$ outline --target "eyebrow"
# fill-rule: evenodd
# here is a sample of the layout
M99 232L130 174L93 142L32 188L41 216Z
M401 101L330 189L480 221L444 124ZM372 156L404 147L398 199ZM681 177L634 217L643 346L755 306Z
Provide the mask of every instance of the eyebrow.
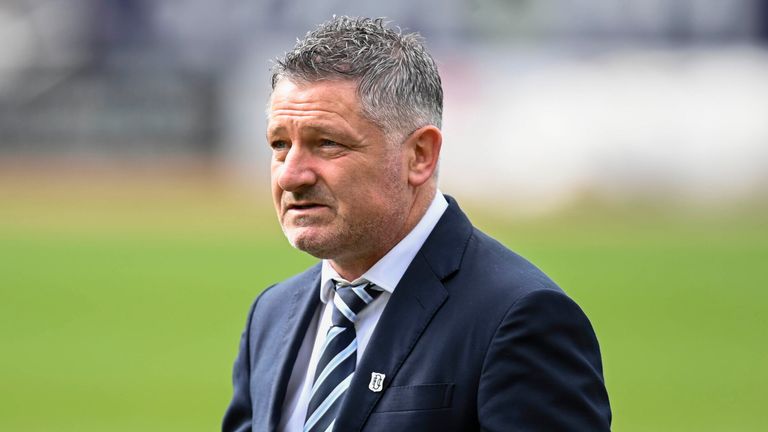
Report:
M275 126L273 127L268 127L266 133L267 136L276 135L281 133L285 131L286 130L285 126Z
M349 132L337 127L330 127L327 125L317 123L315 124L305 124L302 128L305 133L324 134L335 136L350 136ZM267 136L276 135L285 132L287 128L283 124L267 129Z

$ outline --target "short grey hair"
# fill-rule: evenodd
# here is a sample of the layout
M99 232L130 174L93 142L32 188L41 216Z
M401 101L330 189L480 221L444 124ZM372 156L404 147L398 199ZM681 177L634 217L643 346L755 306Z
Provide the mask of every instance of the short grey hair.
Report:
M324 80L351 80L357 82L357 91L363 115L379 127L390 138L403 137L426 125L441 127L442 119L443 95L440 77L434 60L427 51L420 36L416 33L403 34L400 29L388 28L383 19L355 18L344 16L334 17L298 41L294 48L281 58L276 59L272 71L272 90L283 77L295 83L309 83Z

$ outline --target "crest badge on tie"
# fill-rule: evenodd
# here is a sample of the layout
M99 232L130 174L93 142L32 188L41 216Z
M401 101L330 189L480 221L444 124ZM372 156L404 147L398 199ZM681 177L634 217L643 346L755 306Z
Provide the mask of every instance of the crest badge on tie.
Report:
M383 388L383 383L385 378L385 374L376 372L372 372L371 376L371 380L368 387L372 392L380 392Z

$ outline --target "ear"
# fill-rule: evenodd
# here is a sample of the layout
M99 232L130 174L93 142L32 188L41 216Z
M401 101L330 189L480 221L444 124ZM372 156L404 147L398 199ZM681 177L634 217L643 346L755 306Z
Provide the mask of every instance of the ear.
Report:
M432 178L436 171L442 142L442 133L436 126L429 125L420 128L413 132L406 142L408 159L407 164L409 184L413 186L420 186Z

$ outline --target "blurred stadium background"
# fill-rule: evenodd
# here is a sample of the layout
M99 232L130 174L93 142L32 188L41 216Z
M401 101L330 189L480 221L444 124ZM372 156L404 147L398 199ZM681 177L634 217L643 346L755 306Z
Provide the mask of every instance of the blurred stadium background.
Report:
M414 0L309 2L270 0L0 0L0 427L4 431L124 431L215 430L230 395L229 374L248 305L260 289L314 262L288 247L273 216L268 191L268 150L263 140L270 60L291 47L296 38L333 14L386 16L407 31L420 31L439 62L446 92L441 189L461 200L470 216L485 230L538 264L576 298L592 319L600 340L616 431L754 431L767 429L768 345L768 265L768 3L757 0L484 0L466 1Z

